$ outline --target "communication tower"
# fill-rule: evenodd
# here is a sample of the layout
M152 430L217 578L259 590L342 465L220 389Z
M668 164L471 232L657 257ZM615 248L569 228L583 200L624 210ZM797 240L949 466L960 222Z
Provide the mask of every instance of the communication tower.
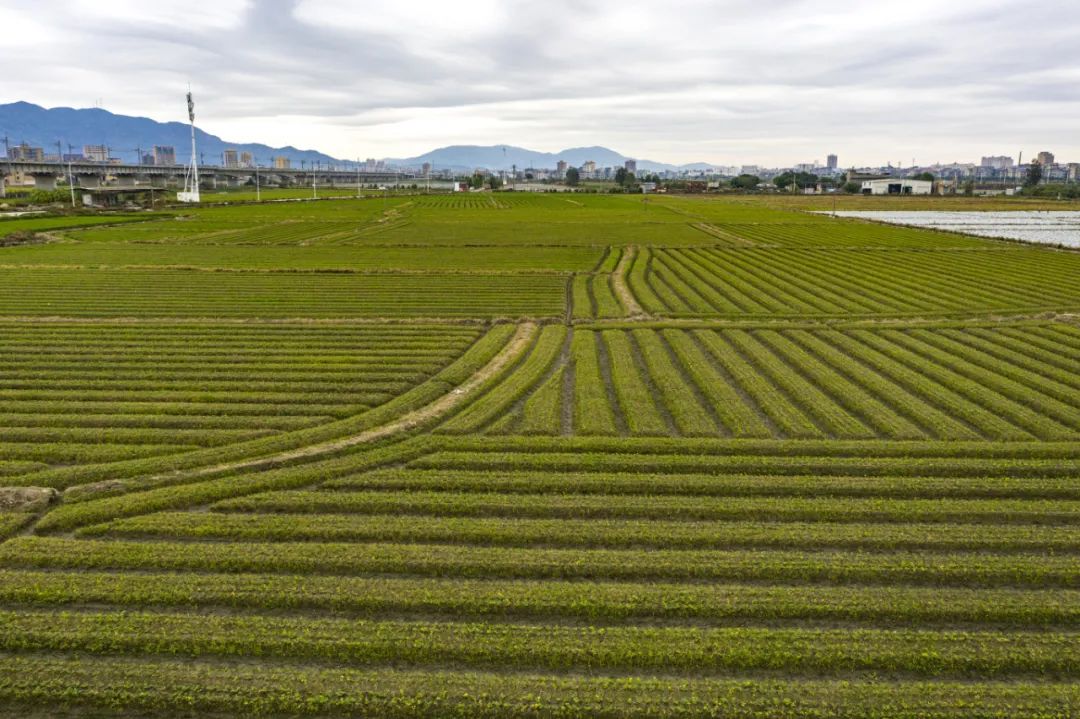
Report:
M184 187L183 191L177 193L177 201L182 202L196 203L200 202L200 193L198 171L194 118L194 104L192 94L189 89L187 96L187 102L191 134L191 158L190 163L185 173Z

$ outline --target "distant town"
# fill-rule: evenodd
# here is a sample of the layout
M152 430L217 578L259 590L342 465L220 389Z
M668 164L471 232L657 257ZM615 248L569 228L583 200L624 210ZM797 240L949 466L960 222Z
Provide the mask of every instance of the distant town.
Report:
M429 188L458 191L497 189L529 191L576 190L655 192L669 191L705 192L735 189L758 192L898 194L1012 194L1032 185L1071 185L1080 182L1080 162L1058 163L1053 152L1043 150L1025 163L1022 156L991 155L982 157L978 163L918 164L843 168L837 155L828 153L823 162L796 163L786 167L764 167L756 165L726 165L639 171L637 160L629 159L618 165L601 166L591 159L575 166L562 159L547 167L476 168L466 169L434 166L430 161L410 166L371 158L362 161L294 162L287 156L257 157L250 151L226 149L217 157L199 157L200 180L208 190L256 184L284 187L300 184L348 185L427 184ZM168 188L178 184L191 157L179 161L175 146L157 145L125 152L124 158L107 145L84 145L79 152L58 142L54 151L22 142L14 145L5 137L0 194L8 189L29 188L49 191L63 185L97 188L150 186Z

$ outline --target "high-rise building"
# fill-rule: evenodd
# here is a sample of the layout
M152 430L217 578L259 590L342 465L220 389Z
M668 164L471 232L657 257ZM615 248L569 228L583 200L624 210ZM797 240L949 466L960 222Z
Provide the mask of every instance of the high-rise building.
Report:
M1014 166L1014 161L1012 157L1008 156L985 156L981 158L980 166L997 170L1001 170L1011 168Z
M431 173L432 168L432 164L430 162L426 162L422 164L422 173L424 177L429 177Z
M88 160L94 162L107 162L109 158L109 150L107 146L103 145L84 145L83 150L83 156Z
M826 166L828 170L836 170L838 167L838 158L836 154L828 154L827 159Z
M1037 158L1037 162L1041 165L1046 166L1053 165L1055 161L1055 157L1053 153L1048 151L1043 151L1038 153Z
M636 160L632 159L625 160L624 166L625 170L630 173L636 173L637 169Z
M284 156L278 156L273 158L273 169L291 169L291 162L289 158Z
M227 168L234 168L239 166L239 155L237 150L233 149L227 149L223 151L223 166Z
M595 161L590 160L583 163L580 169L580 175L585 179L591 179L595 177L596 173L596 165Z
M240 166L247 168L253 168L255 164L253 154L247 151L240 152L239 161Z
M153 157L153 164L160 166L169 166L176 165L176 159L175 148L172 146L154 146L152 151Z
M43 148L39 147L32 147L24 142L16 146L8 148L8 159L14 161L22 161L43 162L45 154Z
M565 175L568 168L568 163L563 160L558 160L556 166L556 172L560 177Z

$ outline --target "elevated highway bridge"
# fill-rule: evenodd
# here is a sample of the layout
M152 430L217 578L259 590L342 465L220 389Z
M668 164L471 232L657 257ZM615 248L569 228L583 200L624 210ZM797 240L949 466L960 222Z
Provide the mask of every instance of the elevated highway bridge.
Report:
M158 187L168 187L180 185L187 169L187 165L148 165L103 163L83 160L69 163L23 161L0 161L0 197L7 183L17 181L21 184L32 177L35 189L50 190L55 189L59 180L71 177L75 185L81 187L96 187L107 185L130 187L142 185ZM259 167L258 172L260 183L269 186L285 184L304 186L348 186L393 183L416 179L415 173L393 171L367 172L350 169L295 168L285 169ZM200 182L210 188L236 186L246 183L257 175L254 167L205 166L199 168Z

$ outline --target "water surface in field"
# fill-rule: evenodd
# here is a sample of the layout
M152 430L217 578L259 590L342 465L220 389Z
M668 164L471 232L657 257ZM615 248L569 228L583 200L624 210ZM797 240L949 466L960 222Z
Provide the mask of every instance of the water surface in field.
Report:
M1080 211L1005 211L995 212L973 211L839 211L836 216L858 218L918 227L953 231L991 238L1003 238L1038 243L1080 247ZM820 214L834 214L829 211Z

